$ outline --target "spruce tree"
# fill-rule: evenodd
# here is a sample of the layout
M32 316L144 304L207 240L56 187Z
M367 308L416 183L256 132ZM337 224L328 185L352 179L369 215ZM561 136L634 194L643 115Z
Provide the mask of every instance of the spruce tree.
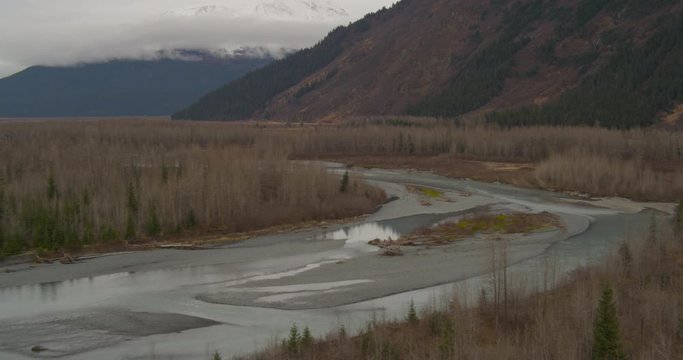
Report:
M189 209L185 220L185 224L184 224L187 229L194 229L197 225L198 221L196 217L195 213L193 209Z
M621 360L626 358L622 348L619 331L619 326L616 305L613 298L613 291L610 286L606 286L600 299L598 307L597 316L595 323L594 331L593 360Z
M290 329L290 332L289 337L286 342L286 345L288 353L293 354L299 353L298 352L299 348L300 338L299 332L297 327L294 323Z
M127 210L128 210L126 226L124 236L126 240L132 240L136 235L136 221L139 208L138 202L132 182L130 182L127 189Z
M134 187L132 182L130 182L128 186L127 193L127 205L128 211L134 215L137 215L139 209L137 197L136 196Z
M408 322L412 324L417 324L419 320L414 302L414 301L411 300L411 301L407 318Z
M126 229L125 228L124 238L127 240L131 240L136 237L135 221L131 212L129 212L127 216Z
M145 226L147 236L153 237L158 236L161 232L161 225L157 213L155 206L150 206L149 212Z
M309 328L306 326L303 331L301 338L301 344L304 349L307 348L312 345L313 341L313 338Z
M443 358L452 358L455 346L455 332L453 320L450 316L446 315L443 327L442 328L439 345L439 349Z
M347 333L344 325L343 324L339 327L338 331L338 335L340 339L345 339L347 337Z
M346 171L343 176L341 181L340 188L340 192L344 193L347 192L349 183L349 173L350 172Z
M49 175L48 180L47 195L49 200L53 200L56 198L57 194L57 188L53 173L51 172Z

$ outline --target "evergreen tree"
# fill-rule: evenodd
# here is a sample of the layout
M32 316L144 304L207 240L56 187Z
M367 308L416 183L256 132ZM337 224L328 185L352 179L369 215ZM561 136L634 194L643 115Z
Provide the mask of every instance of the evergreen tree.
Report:
M306 348L313 344L313 338L311 334L310 329L306 326L303 331L301 338L301 344L303 348Z
M650 223L648 233L648 242L651 246L652 245L656 244L657 238L657 226L655 214L656 213L652 212L651 215Z
M298 352L299 348L300 338L299 332L297 327L294 323L290 329L290 332L289 337L286 342L286 345L288 353L293 354L299 353Z
M162 160L161 169L161 174L162 180L164 184L167 183L168 179L168 171L167 167Z
M195 213L193 209L189 209L185 222L185 227L188 229L193 229L197 226L198 222Z
M447 315L445 319L441 334L441 338L439 344L439 349L441 353L443 358L452 358L454 352L455 344L455 331L453 321L450 316Z
M349 183L349 173L350 172L346 171L343 176L341 180L340 188L340 192L344 193L347 192Z
M215 351L215 352L212 357L212 360L222 360L222 358L218 351Z
M137 215L139 208L137 197L135 193L135 190L132 182L130 182L128 186L127 193L127 207L128 211L134 215Z
M339 326L338 335L340 339L345 339L347 337L347 333L344 325L343 324Z
M595 320L594 333L593 360L620 360L625 359L625 355L623 351L620 338L618 318L616 305L613 298L613 291L610 286L606 286L599 302L596 322Z
M408 322L412 324L417 324L419 320L418 317L415 305L413 300L411 300L411 301L407 318Z
M47 195L49 200L53 200L56 198L57 194L57 188L53 173L51 172L49 175L48 180Z
M135 221L133 217L132 213L129 212L127 216L126 229L125 228L124 238L127 240L132 240L136 235L136 228Z
M151 237L154 237L159 235L161 231L161 227L156 210L155 206L150 206L149 212L145 226L146 234Z
M136 196L134 187L132 182L129 182L127 193L127 208L128 212L127 216L126 227L124 237L127 240L132 240L136 235L136 221L139 208L138 201Z

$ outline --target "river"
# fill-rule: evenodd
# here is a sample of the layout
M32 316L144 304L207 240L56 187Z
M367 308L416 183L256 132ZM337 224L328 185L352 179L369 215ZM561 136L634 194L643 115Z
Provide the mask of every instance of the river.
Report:
M619 199L593 201L550 192L445 178L426 173L384 170L359 170L363 177L397 198L366 218L354 223L260 237L243 242L197 251L162 250L104 255L69 265L0 264L0 296L0 359L62 358L67 359L208 359L216 349L226 357L253 352L283 337L292 325L307 326L319 337L342 326L352 333L374 318L389 319L405 316L411 300L421 307L444 303L453 293L470 302L490 281L492 241L479 236L444 247L406 249L403 257L380 257L367 241L377 238L396 238L413 230L486 207L494 211L551 212L561 217L565 229L509 237L506 249L510 278L530 292L550 287L575 268L600 260L627 238L641 236L648 229L652 216L665 217L664 213L646 208L669 209L669 204L642 204ZM429 207L420 195L406 190L407 184L439 188L447 199L429 199ZM45 351L32 353L33 346L41 346Z

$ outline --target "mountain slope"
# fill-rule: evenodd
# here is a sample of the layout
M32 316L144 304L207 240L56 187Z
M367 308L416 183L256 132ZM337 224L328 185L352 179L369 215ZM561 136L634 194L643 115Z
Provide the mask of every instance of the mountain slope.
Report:
M0 80L0 117L38 117L168 115L179 108L190 104L203 94L270 62L270 58L258 58L240 57L225 59L195 53L192 60L169 59L151 60L117 60L104 63L88 64L70 67L54 67L36 66Z
M676 64L681 64L683 49L680 33L683 5L682 0L493 0L484 2L472 0L403 0L390 9L384 9L348 27L338 29L316 46L282 61L230 84L177 114L176 118L227 120L249 117L291 120L338 120L348 116L409 114L429 116L479 116L485 113L490 120L522 124L532 113L532 123L596 123L617 127L647 125L683 100L683 76ZM246 108L239 97L255 90L261 95ZM299 69L296 76L288 74L287 82L277 79L293 69ZM334 52L322 51L333 43Z

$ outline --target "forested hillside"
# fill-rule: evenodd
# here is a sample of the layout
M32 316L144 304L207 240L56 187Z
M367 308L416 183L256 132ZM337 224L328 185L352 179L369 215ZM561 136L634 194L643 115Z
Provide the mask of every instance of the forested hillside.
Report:
M644 45L637 47L620 33L609 39L614 52L608 62L595 73L585 77L577 87L566 92L558 100L543 106L532 106L510 111L491 113L488 118L503 125L559 124L568 125L585 124L615 127L631 127L645 125L656 122L662 111L669 111L683 99L683 73L681 66L683 62L683 13L679 13L674 16L663 17L661 27Z
M295 121L339 120L353 115L394 115L403 114L444 117L481 117L504 124L598 124L611 127L631 127L653 124L683 101L683 76L679 65L683 59L683 0L489 0L435 0L413 1L403 0L390 9L384 9L347 27L338 28L316 46L302 51L230 84L175 115L179 118L223 120L262 118Z

